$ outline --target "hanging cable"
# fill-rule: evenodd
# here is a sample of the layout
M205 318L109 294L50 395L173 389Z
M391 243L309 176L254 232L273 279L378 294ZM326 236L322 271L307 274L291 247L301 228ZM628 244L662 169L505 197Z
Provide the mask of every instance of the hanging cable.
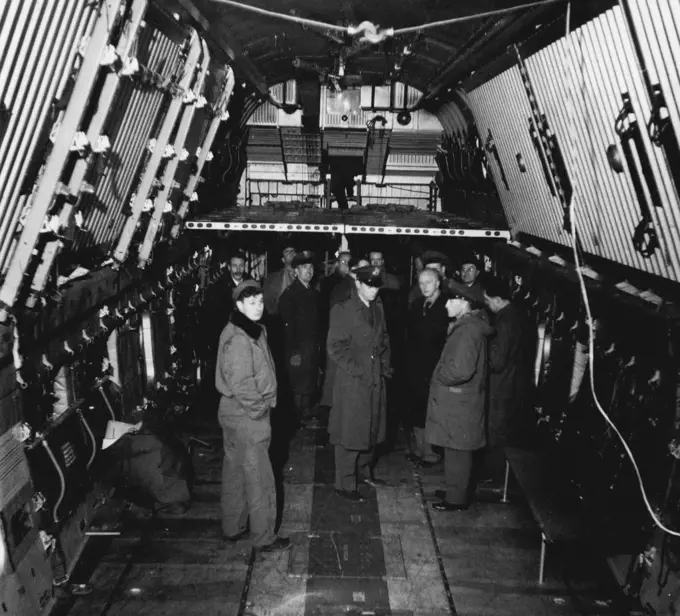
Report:
M344 33L348 31L348 27L329 24L319 21L281 13L245 4L231 0L212 0L215 2L227 5L264 16L318 28Z
M583 275L577 240L577 222L575 214L578 194L578 183L574 181L569 216L572 231L571 240L577 275L584 304L588 329L588 360L591 392L597 409L620 440L633 466L644 503L655 525L665 532L673 536L680 537L680 532L667 528L655 513L649 500L639 468L632 451L621 433L602 406L598 398L595 386L594 364L595 334L592 313L585 280ZM570 144L569 153L571 159L572 169L575 165L577 145L576 139L575 102L576 95L575 91L577 74L574 64L574 50L570 29L571 1L567 4L566 19L566 32L565 37L568 69L569 73L568 82L569 87L566 100L569 123Z
M213 0L213 2L227 5L270 18L283 20L302 25L359 37L359 42L366 42L372 44L376 44L393 37L422 31L505 14L564 1L565 0L539 0L535 2L447 19L424 24L396 29L392 28L381 28L368 21L364 21L356 26L340 26L319 21L269 10L241 3L234 0Z
M394 31L394 36L420 32L424 30L452 25L474 20L506 14L543 5L552 4L559 2L564 2L564 0L540 0L538 1L515 6L478 13L429 23L418 26L414 26L396 29Z

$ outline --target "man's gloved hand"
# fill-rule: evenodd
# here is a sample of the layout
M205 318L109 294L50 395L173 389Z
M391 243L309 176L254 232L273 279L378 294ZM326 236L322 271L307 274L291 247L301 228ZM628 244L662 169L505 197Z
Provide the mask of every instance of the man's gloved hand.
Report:
M290 365L294 367L299 367L301 364L301 357L299 354L295 354L291 356L290 361Z

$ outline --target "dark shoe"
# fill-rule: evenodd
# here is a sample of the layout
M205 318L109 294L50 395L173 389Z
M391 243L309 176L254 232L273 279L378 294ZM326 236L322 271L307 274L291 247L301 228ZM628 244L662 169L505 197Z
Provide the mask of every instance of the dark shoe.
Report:
M273 542L267 545L257 548L259 552L269 553L272 552L283 551L289 549L291 544L290 539L282 537L277 537Z
M336 489L336 494L342 498L349 501L354 502L364 502L364 499L358 491L351 492L346 490L340 490Z
M446 491L444 490L438 489L440 490L435 490L434 495L435 497L441 499L439 500L445 501L446 497Z
M388 485L386 481L376 478L371 477L367 478L362 478L361 483L368 485L374 488L383 487Z
M244 539L248 536L249 532L246 528L240 532L235 535L228 535L222 534L222 540L226 543L234 544Z
M437 511L441 511L450 512L467 510L470 506L466 504L454 504L443 500L439 502L432 505L432 508Z
M418 459L414 464L415 468L428 469L433 468L441 463L442 459L435 461L426 461L422 459Z

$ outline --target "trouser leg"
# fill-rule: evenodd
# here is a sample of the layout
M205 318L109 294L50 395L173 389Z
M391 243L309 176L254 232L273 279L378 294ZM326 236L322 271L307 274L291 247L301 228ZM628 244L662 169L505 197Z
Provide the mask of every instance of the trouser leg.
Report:
M296 393L294 396L294 403L298 421L301 419L309 418L311 412L311 408L312 394L302 394Z
M358 454L357 467L358 465L358 477L362 479L373 479L373 470L376 463L375 448L367 451L363 451Z
M222 424L224 453L221 492L222 531L224 535L233 536L245 530L248 517L248 510L245 498L244 485L245 486L243 465L244 453L244 446L238 437L238 429Z
M276 492L275 481L268 450L271 438L271 429L268 420L257 421L249 420L247 439L248 445L244 458L244 469L245 491L250 517L251 538L255 547L266 545L272 542L275 538L276 506Z
M468 492L472 470L473 452L445 448L445 469L446 501L453 504L463 505L468 504L469 496Z
M495 479L499 479L503 477L505 462L505 457L504 450L507 443L507 435L508 429L507 422L508 410L510 407L510 401L496 398L489 398L488 425L488 435L486 453L484 460L485 469L490 478Z
M425 438L425 428L415 426L413 429L414 433L415 447L415 455L416 455L426 462L437 462L439 458Z
M357 490L357 463L359 455L359 451L349 450L340 445L335 445L335 488L339 490L344 490L349 492L353 492Z

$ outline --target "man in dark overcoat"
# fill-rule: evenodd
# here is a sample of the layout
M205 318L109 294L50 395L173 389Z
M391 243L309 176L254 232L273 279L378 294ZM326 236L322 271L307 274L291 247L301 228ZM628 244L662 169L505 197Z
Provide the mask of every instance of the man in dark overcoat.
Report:
M496 332L489 343L489 404L487 429L488 439L488 450L486 458L486 469L492 479L499 479L503 476L505 461L503 447L509 443L517 442L527 425L525 415L532 388L532 375L535 352L535 334L527 312L518 304L511 300L511 293L508 285L496 277L485 280L484 299L493 316L493 322Z
M313 255L307 250L296 255L292 262L297 278L281 295L278 306L279 313L284 325L284 339L286 367L293 396L297 420L303 422L310 419L311 409L318 390L321 331L319 308L319 293L310 285L314 274Z
M472 472L473 452L484 448L486 444L485 421L487 376L488 338L494 333L484 309L482 292L452 280L449 288L450 296L446 303L449 318L456 319L449 333L441 356L432 376L425 429L427 442L444 448L445 478L446 489L442 501L431 505L436 511L458 511L468 508Z
M425 426L431 379L441 355L447 336L449 318L446 306L448 295L440 289L441 279L440 275L435 269L425 268L419 273L418 280L422 296L415 300L409 311L407 324L406 369L407 396L409 407L404 420L413 438L413 445L411 461L422 466L428 466L438 461L438 457L425 440Z
M331 311L334 306L346 301L356 294L356 270L369 264L368 260L364 258L351 257L349 264L349 272L347 277L334 287L330 297L330 307ZM321 406L332 407L335 367L327 351L326 356L326 367L322 391Z
M356 270L356 293L346 301L332 307L327 345L328 353L336 368L333 386L333 398L329 421L329 440L335 447L335 487L338 495L351 501L363 500L357 489L358 480L375 487L381 483L373 477L374 447L386 439L386 412L385 377L390 375L390 348L382 306L376 298L383 281L380 269L369 265Z

